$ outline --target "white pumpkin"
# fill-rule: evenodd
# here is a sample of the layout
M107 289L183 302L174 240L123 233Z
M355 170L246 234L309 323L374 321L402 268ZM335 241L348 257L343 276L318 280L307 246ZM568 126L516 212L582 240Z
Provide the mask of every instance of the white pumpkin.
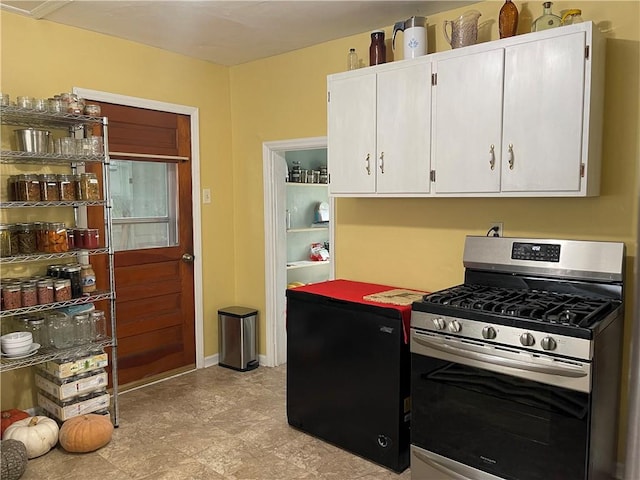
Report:
M45 454L55 446L58 440L59 429L58 425L54 420L44 416L34 416L16 422L10 425L5 431L2 438L3 440L10 439L17 440L21 442L26 446L28 459L31 459Z

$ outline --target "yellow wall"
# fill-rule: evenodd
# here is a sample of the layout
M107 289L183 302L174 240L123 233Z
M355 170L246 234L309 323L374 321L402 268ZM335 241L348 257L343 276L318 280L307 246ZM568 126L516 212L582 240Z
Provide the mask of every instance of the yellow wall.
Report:
M266 59L228 68L74 28L3 13L1 17L2 60L1 91L12 95L50 96L74 86L198 107L200 112L201 185L212 190L213 204L202 206L205 355L217 352L216 309L235 302L265 310L262 142L326 135L326 75L346 70L346 53L353 46L367 65L369 34L365 33ZM554 2L555 13L567 8L582 8L584 20L593 20L608 36L603 155L602 194L596 198L578 199L338 199L337 204L335 257L338 277L429 290L444 288L462 280L461 255L465 234L485 234L490 221L504 221L505 235L610 240L626 242L628 257L627 292L633 292L632 270L636 244L640 112L639 85L640 2L636 1L576 2ZM429 53L448 49L440 28L444 19L453 19L469 8L461 8L428 18ZM496 19L502 2L490 1L473 6L482 12L480 40L497 39ZM516 2L524 22L541 14L540 2ZM634 299L628 294L625 334L629 336ZM6 399L3 387L3 408L24 405L25 400ZM266 351L264 321L261 317L260 352ZM386 26L387 38L391 37L391 26ZM624 359L628 357L628 344L624 346ZM3 376L3 385L14 383Z
M230 110L229 68L98 34L45 21L34 20L2 11L0 15L1 61L0 90L14 98L19 95L46 97L78 87L177 104L193 106L199 108L200 124L200 167L203 186L212 189L213 203L202 206L202 229L203 259L205 356L217 353L217 309L235 303L235 282L234 241L229 232L233 232L233 197ZM28 407L34 404L30 391L11 387L24 381L20 370L2 375L2 407Z

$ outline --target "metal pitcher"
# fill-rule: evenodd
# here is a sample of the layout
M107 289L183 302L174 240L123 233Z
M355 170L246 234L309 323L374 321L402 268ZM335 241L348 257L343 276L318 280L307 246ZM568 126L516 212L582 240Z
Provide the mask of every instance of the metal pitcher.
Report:
M452 48L457 48L475 44L477 42L478 30L478 20L481 15L481 13L475 10L464 12L457 20L445 20L443 24L443 30L445 38ZM447 25L450 25L451 29L451 35L448 34L447 29Z
M405 59L418 57L426 54L427 50L427 46L426 25L427 27L426 17L416 16L409 17L409 19L395 23L393 31L392 44L392 48L395 52L395 39L398 31L404 31L403 48L403 58Z

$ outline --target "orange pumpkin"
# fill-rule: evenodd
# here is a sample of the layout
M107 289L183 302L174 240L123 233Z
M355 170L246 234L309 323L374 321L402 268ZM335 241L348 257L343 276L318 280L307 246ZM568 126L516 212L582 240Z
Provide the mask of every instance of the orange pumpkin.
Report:
M108 416L93 414L86 414L80 416L74 417L68 420L63 423L59 433L59 441L62 447L69 452L78 453L92 452L106 445L111 439L114 427Z
M27 418L31 416L28 413L18 409L8 409L0 412L1 421L0 430L0 438L4 433L5 429L15 422Z

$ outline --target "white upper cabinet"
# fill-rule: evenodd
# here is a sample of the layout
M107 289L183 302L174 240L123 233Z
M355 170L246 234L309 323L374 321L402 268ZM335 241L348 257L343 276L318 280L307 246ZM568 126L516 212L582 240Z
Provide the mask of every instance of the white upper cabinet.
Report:
M445 59L435 64L436 78L434 91L433 166L435 173L435 193L500 192L500 149L502 134L502 105L504 54L502 48L486 52Z
M505 52L504 106L502 152L502 192L580 192L583 166L582 144L583 136L583 103L585 96L585 32L580 32L508 47Z
M394 69L389 63L361 71L332 75L328 80L330 95L328 122L330 194L358 196L509 196L513 197L590 196L599 194L601 162L605 39L590 21L585 23L517 36L403 61ZM426 181L425 170L430 172L430 181Z
M333 195L358 196L391 194L395 195L422 194L429 192L430 142L431 67L429 62L390 64L378 73L363 71L348 75L340 74L328 78L328 166L330 177L329 191Z

